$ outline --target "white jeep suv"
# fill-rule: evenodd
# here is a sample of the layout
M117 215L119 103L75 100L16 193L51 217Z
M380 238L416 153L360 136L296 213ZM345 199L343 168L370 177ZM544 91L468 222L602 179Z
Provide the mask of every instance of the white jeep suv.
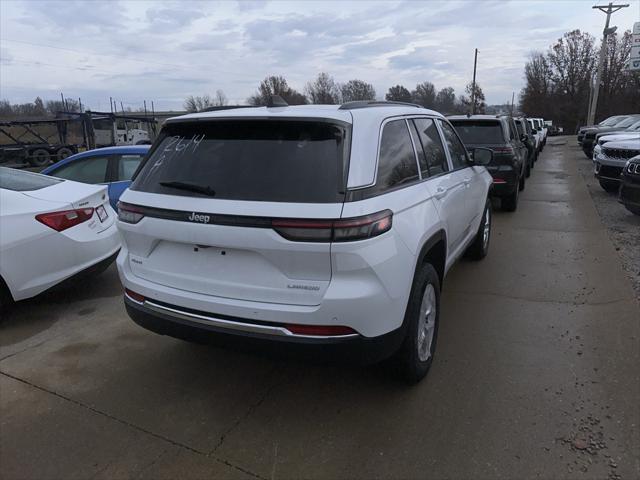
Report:
M478 148L470 156L448 121L440 114L414 105L385 102L353 102L342 105L288 106L277 96L270 107L233 109L187 115L168 120L119 204L119 223L124 243L116 264L125 290L126 309L133 320L149 330L185 339L235 345L289 347L310 356L354 357L369 364L395 354L407 379L418 382L428 371L435 349L440 309L440 291L445 275L456 259L466 252L479 260L487 254L492 213L488 196L492 180L483 165L491 161L492 151Z

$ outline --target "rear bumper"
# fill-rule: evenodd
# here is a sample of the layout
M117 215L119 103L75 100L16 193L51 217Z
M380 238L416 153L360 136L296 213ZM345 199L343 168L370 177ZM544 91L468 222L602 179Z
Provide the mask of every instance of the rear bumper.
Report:
M360 335L315 338L306 336L280 335L259 332L255 327L261 327L266 324L244 319L225 317L221 319L234 325L234 328L225 328L218 323L205 321L214 314L187 310L154 302L150 304L137 302L124 295L124 301L127 312L133 321L142 327L156 333L186 340L228 348L279 356L294 357L312 361L329 362L339 361L360 364L372 364L388 358L400 347L404 337L404 328L402 327L377 337L364 337ZM247 327L243 330L236 328L243 325ZM154 305L165 308L158 309ZM218 319L222 316L215 315Z
M500 167L489 169L489 173L493 176L493 182L491 192L491 196L498 197L508 196L514 193L519 184L519 176L511 166L500 166Z
M15 245L2 252L3 262L2 268L4 277L15 301L32 297L71 277L88 270L98 264L109 259L118 253L121 245L120 235L114 222L96 238L88 241L79 241L68 236L55 233L26 242ZM50 254L55 251L55 255Z

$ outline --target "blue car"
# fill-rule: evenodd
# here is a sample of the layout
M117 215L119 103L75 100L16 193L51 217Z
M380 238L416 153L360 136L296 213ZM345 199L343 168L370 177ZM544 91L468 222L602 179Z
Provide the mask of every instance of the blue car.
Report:
M70 156L44 169L41 173L52 176L90 184L103 184L108 185L108 193L111 206L115 209L120 196L130 185L132 176L149 149L150 145L133 145L129 146L119 146L96 149Z

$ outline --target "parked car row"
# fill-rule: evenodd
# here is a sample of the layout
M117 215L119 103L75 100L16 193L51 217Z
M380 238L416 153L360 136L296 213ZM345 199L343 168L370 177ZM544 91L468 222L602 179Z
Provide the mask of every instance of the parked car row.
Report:
M536 119L521 117L514 118L503 115L455 115L448 118L460 136L467 148L485 147L491 149L493 153L493 161L486 167L493 179L492 196L500 198L501 208L507 211L516 211L518 204L519 192L525 189L526 180L530 175L536 161L546 142L547 130L542 119Z
M437 113L414 105L389 102L352 102L339 106L289 106L276 96L270 106L194 114L171 119L133 174L133 182L118 201L117 233L105 185L87 185L60 178L4 169L0 170L2 200L0 250L5 296L17 300L36 294L64 278L109 259L120 248L117 261L127 311L133 320L149 330L183 339L292 349L305 355L355 358L369 363L393 356L405 378L414 383L428 373L435 351L440 314L440 290L450 267L463 255L480 260L489 252L492 217L489 195L494 181L484 165L492 165L494 154L488 147L466 148L448 119ZM49 174L97 183L128 181L132 168L125 157L136 152L108 149L71 158L46 170ZM509 144L519 157L518 176L523 172L530 150L509 138ZM33 255L27 270L18 265L18 247L24 244ZM66 254L67 248L78 249L91 257L90 261ZM517 136L515 123L500 119L501 124ZM121 192L113 188L113 201ZM52 243L59 254L51 255Z
M640 131L640 114L631 114L629 115L619 115L607 118L597 125L581 127L578 133L577 140L584 153L589 159L593 158L594 147L597 143L597 139L598 135L603 135L611 133L628 133Z
M593 145L591 158L594 165L594 174L600 185L605 191L617 194L620 202L632 213L640 216L640 173L636 167L640 159L640 114L619 116L604 120L610 124L603 128L599 127L589 128L583 131L582 145L586 155L589 148Z

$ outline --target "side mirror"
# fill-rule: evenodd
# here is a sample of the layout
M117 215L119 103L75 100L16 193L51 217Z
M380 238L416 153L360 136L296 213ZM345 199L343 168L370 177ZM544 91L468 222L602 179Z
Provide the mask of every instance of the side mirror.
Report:
M520 140L523 142L527 142L528 138L529 137L525 134L523 134L520 136Z
M483 166L489 165L493 160L493 151L488 148L479 147L473 149L471 153L471 157L474 165Z
M537 130L535 129L533 129L532 132L532 134L535 134L533 135L537 134Z

